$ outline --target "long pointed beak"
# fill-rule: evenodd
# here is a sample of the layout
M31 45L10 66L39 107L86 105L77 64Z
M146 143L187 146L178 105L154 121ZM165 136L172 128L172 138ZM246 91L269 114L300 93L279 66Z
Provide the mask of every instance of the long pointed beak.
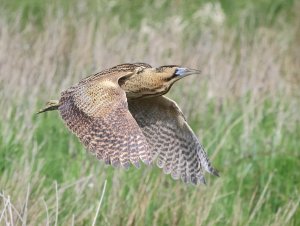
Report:
M193 74L199 74L202 72L199 70L195 69L183 68L179 67L178 69L177 67L175 74L181 77L183 77Z

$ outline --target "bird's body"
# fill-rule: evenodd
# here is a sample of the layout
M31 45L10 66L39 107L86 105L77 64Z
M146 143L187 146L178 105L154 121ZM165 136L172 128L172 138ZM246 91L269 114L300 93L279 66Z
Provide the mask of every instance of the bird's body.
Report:
M203 148L198 139L188 125L181 111L175 102L163 96L177 80L190 74L196 74L200 71L171 65L155 68L143 63L118 65L86 78L62 93L59 101L50 101L46 107L39 112L58 109L67 126L80 140L88 150L107 163L116 166L128 167L132 164L138 167L140 159L148 165L157 159L157 164L166 174L171 174L174 179L181 179L186 182L190 182L194 184L205 183L203 172L205 170L213 174L218 175L211 165Z

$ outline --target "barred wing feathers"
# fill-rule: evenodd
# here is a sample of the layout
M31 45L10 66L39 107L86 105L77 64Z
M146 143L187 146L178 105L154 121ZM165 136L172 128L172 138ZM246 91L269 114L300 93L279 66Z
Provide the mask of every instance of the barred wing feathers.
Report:
M163 169L164 173L169 174L175 179L182 179L186 184L190 182L194 184L205 183L204 170L214 175L218 175L217 171L212 167L206 153L198 139L187 123L181 111L175 102L163 96L151 98L134 100L129 100L129 110L139 125L143 132L150 147L152 161L156 161L157 166Z
M76 135L89 151L96 155L98 159L102 159L108 164L115 166L121 166L127 168L132 164L139 167L139 160L149 164L149 150L147 142L140 128L128 110L128 106L125 92L118 86L118 80L125 76L130 76L130 72L111 72L108 76L95 78L91 80L84 80L77 85L63 92L60 101L59 111L68 128Z

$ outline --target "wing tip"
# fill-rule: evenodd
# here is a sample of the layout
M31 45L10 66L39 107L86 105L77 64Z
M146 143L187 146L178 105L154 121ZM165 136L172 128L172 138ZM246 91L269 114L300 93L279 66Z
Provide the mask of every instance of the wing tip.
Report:
M220 177L220 173L217 171L219 170L217 170L212 167L210 167L208 172L213 175L219 177Z

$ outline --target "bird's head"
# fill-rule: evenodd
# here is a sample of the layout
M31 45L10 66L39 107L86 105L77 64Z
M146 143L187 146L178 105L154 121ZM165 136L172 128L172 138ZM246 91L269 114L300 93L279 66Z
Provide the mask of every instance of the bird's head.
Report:
M155 69L156 76L160 78L166 83L170 83L172 84L178 80L189 75L196 74L200 74L200 70L192 69L186 67L182 67L177 65L167 65L163 66L156 68Z
M155 68L149 67L143 67L137 66L135 69L134 75L128 79L124 79L121 83L121 87L126 91L127 97L132 98L145 97L158 96L167 93L173 84L180 79L192 74L199 74L200 72L199 70L183 67L176 65L166 65Z

